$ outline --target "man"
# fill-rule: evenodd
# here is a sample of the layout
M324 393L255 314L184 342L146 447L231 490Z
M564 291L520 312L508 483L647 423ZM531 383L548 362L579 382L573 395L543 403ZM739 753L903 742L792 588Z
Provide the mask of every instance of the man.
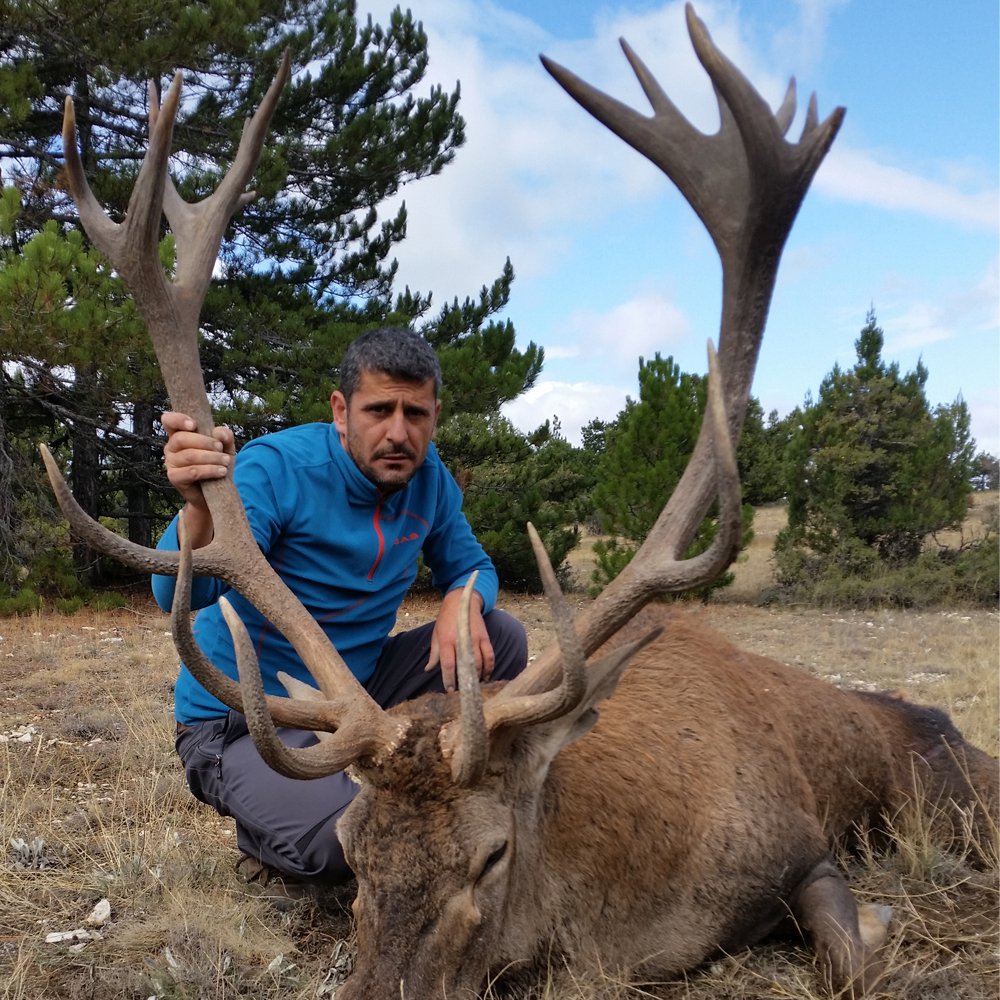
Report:
M232 430L217 427L212 437L199 434L189 416L168 411L161 420L169 438L163 450L168 477L185 501L184 518L194 549L208 544L213 536L212 520L201 491L201 481L233 474L258 544L281 577L325 630L352 671L383 708L430 691L454 690L460 588L478 570L471 619L473 645L481 679L508 679L524 669L528 650L523 626L494 607L498 586L496 572L461 512L461 491L441 462L431 441L440 411L441 369L432 347L418 334L395 327L366 332L349 346L341 365L341 386L331 397L333 424L308 424L251 441L236 458ZM276 898L298 896L305 885L344 882L351 876L335 834L335 823L358 789L343 773L305 782L273 773L256 752L243 717L212 697L182 665L175 691L178 748L192 793L236 821L241 874ZM275 675L280 670L310 681L306 668L289 644L250 603L218 581L202 577L194 580L195 636L209 660L234 678L237 674L231 638L217 602L224 592L247 626L258 653L266 691L285 694ZM389 638L399 606L415 577L420 553L444 599L435 623ZM170 608L175 578L153 577L153 592L161 608ZM282 738L292 747L315 743L314 734L282 728ZM177 549L176 519L158 544L164 549Z

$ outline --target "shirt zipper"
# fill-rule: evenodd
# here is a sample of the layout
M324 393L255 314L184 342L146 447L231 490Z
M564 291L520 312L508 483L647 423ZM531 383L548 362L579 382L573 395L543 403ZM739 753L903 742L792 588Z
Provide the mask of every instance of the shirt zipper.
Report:
M373 524L378 541L378 550L376 558L368 573L367 580L372 581L375 573L382 559L384 552L384 538L381 527L380 519L383 498L380 494L375 510L373 518Z

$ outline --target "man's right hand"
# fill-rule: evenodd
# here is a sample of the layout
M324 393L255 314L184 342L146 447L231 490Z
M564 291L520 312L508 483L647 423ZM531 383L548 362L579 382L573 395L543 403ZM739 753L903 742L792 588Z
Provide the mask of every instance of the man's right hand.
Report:
M161 422L167 434L167 441L164 447L164 463L168 479L186 502L185 523L194 549L207 545L214 535L210 516L201 488L202 481L226 477L232 468L235 455L235 440L231 429L225 426L215 427L211 436L198 433L195 421L186 414L169 411L162 413Z

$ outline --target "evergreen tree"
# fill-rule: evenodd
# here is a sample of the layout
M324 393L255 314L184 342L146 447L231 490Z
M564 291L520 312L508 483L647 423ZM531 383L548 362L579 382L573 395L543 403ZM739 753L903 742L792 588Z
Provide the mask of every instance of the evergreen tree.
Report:
M624 568L648 533L678 483L694 449L701 426L707 398L707 376L683 373L671 357L664 359L657 353L652 361L639 360L639 401L629 399L607 434L597 468L597 483L593 491L594 509L603 531L613 537L594 546L597 563L593 580L596 589L606 585ZM716 532L714 512L704 520L687 555L697 554L708 547ZM748 542L753 510L744 507L745 530L744 543ZM724 574L707 589L723 586L731 581L731 574Z
M529 520L538 531L558 575L565 577L564 557L579 543L578 524L589 512L589 492L593 484L593 468L582 451L569 444L556 427L547 422L530 434L523 434L501 415L459 414L443 422L435 439L438 450L464 491L464 510L472 528L495 564L503 587L537 592L541 586L534 555L525 529Z
M594 418L581 428L581 445L584 450L594 456L602 455L606 449L608 435L614 426L613 422L607 422L599 418Z
M973 461L972 480L973 489L979 491L997 490L1000 486L1000 460L997 456L982 450L976 454Z
M779 418L777 410L770 411L765 424L762 406L757 399L750 396L741 436L737 449L737 457L744 502L753 506L771 503L781 500L786 494L785 460L784 455L793 431L793 414L783 419Z
M803 411L801 429L790 446L789 522L780 547L796 548L826 557L850 558L844 553L853 552L864 561L863 548L891 566L915 560L928 533L960 524L966 509L973 449L967 408L962 400L932 409L924 395L928 371L920 362L913 372L902 374L897 363L887 364L882 357L884 335L872 310L856 343L857 363L845 373L837 365L822 383L816 403Z
M367 327L390 322L415 325L437 346L457 404L487 412L531 386L541 367L542 351L533 344L518 352L510 324L492 321L506 303L514 273L508 261L495 283L461 304L457 300L432 315L430 294L395 290L392 249L405 235L405 207L383 220L380 206L406 183L438 172L451 161L465 134L458 108L459 91L432 86L424 97L414 96L427 71L426 34L408 12L393 11L386 27L356 20L354 0L207 0L197 5L171 0L150 7L131 0L113 0L98 6L78 0L0 0L0 169L13 194L6 196L8 224L0 235L0 269L18 271L27 251L45 257L49 298L36 298L22 285L0 308L4 391L32 397L35 412L55 413L70 429L73 490L91 515L123 514L135 541L149 539L162 484L154 418L166 403L134 307L116 279L88 262L84 278L75 269L87 246L68 243L77 215L62 186L59 136L64 98L73 97L85 167L96 195L114 217L122 214L147 143L147 78L159 88L176 68L184 72L185 94L174 137L173 176L183 196L196 199L214 188L237 144L240 130L273 77L282 49L289 49L295 71L276 112L254 184L259 199L232 222L202 316L204 366L210 393L242 439L306 419L329 418L328 399L345 344Z

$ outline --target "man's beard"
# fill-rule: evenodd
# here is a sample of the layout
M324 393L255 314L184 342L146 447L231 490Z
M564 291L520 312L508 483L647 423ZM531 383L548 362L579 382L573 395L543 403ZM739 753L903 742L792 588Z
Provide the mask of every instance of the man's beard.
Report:
M392 472L388 478L362 459L358 457L361 449L356 446L349 431L348 436L348 451L358 468L365 477L383 493L395 492L405 488L418 466L408 471ZM398 458L412 461L416 460L416 453L406 445L392 449L387 448L376 451L372 458L372 462L387 458Z

